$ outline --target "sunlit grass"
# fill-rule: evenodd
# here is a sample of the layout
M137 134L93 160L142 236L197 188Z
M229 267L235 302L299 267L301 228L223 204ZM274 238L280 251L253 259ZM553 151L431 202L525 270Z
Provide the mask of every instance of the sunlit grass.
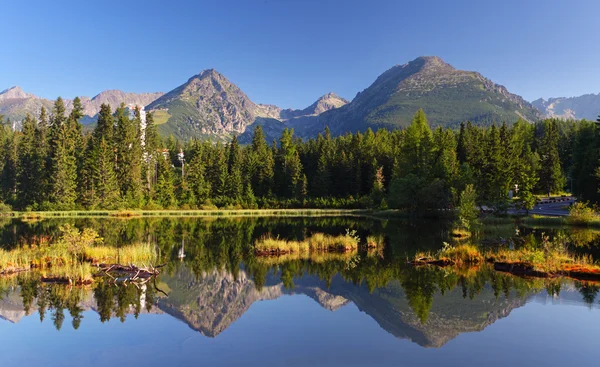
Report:
M546 237L539 247L521 247L514 249L501 248L494 250L482 251L476 246L468 244L453 246L445 244L443 248L435 254L421 252L416 254L413 262L417 264L428 263L436 265L440 264L462 266L470 266L479 264L485 261L496 265L504 264L507 269L512 265L520 267L520 271L529 271L550 275L585 276L600 277L600 266L589 256L576 256L568 252L565 246L559 242L553 243Z
M341 252L357 250L359 243L359 238L348 234L335 236L320 233L316 233L303 241L285 240L266 236L258 240L254 245L255 252L258 254L275 254L298 253L306 253L310 251L318 252L337 251Z
M101 246L95 246L84 248L84 257L86 260L96 264L109 263L130 264L138 266L147 265L153 263L157 258L157 254L154 246L147 244L136 244L123 247Z
M149 265L156 261L157 253L153 245L145 244L138 244L125 246L120 248L103 245L102 240L95 231L88 229L81 231L68 225L61 227L62 234L60 238L52 243L44 242L40 244L22 246L9 251L0 249L0 274L8 274L35 269L41 272L48 281L64 281L70 283L84 284L92 282L92 264L100 264L104 263L143 266Z

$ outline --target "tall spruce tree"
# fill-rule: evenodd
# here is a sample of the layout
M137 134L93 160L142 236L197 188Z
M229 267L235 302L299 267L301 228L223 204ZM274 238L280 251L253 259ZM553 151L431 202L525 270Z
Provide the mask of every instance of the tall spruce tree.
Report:
M114 130L114 120L110 106L106 104L102 104L99 112L97 125L89 141L86 156L85 168L86 176L85 182L87 183L85 202L88 207L115 208L119 203L119 187L115 171L115 150L113 142Z
M134 111L134 119L129 118L125 105L123 103L116 111L115 149L116 153L116 168L117 180L119 184L122 198L126 200L128 206L135 208L141 206L142 196L142 183L141 176L142 172L141 168L142 162L141 135L141 120L139 108Z
M565 179L563 173L558 149L559 135L556 121L545 121L543 127L543 135L540 140L539 148L540 152L540 158L539 185L542 191L549 196L553 192L559 192L565 187Z
M63 100L59 97L55 102L52 115L52 121L50 129L50 201L54 208L64 210L74 209L77 196L77 174L78 164L75 151L77 146L77 140L76 133L78 121L73 121L81 111L72 112L68 118L65 115L65 108Z
M36 190L38 189L36 182L39 178L41 170L38 164L36 149L36 139L37 121L31 115L27 114L26 118L22 121L22 136L19 142L18 149L18 173L17 177L19 205L22 209L36 204L37 194Z

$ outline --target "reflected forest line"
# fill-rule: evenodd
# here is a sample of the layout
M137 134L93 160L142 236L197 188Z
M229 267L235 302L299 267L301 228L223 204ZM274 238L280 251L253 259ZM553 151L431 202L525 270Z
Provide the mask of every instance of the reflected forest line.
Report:
M423 346L441 346L462 332L479 331L533 298L546 294L549 300L580 294L574 301L596 308L599 289L597 283L552 279L528 279L496 272L485 264L469 268L412 267L406 261L419 251L438 251L450 237L451 225L439 222L425 223L420 226L400 221L384 221L365 218L326 217L322 218L225 218L212 219L182 218L136 218L128 220L109 218L85 219L54 219L27 223L17 220L5 220L0 228L4 248L57 235L59 226L68 223L78 228L93 228L109 243L120 246L142 241L154 244L165 267L156 281L140 287L133 285L116 285L109 279L102 278L86 288L44 283L36 272L0 277L0 304L11 309L18 307L23 314L15 319L37 312L42 321L49 318L59 330L68 314L75 328L79 328L85 311L95 310L103 323L114 318L124 321L144 313L166 313L186 322L189 326L207 336L215 337L243 315L255 301L273 299L285 294L303 294L313 299L326 309L335 310L351 302L369 315L386 331L399 338L407 338ZM259 238L269 237L301 241L316 233L325 233L334 236L346 234L348 229L355 231L361 241L357 251L341 253L286 254L281 256L257 256L253 246ZM510 227L489 230L497 240L499 231L509 238L517 233L522 242L535 244L544 235L567 237L573 249L587 253L598 247L596 232L583 233L581 229L538 229ZM367 239L382 241L383 246L374 251L367 246ZM488 241L484 230L480 242Z

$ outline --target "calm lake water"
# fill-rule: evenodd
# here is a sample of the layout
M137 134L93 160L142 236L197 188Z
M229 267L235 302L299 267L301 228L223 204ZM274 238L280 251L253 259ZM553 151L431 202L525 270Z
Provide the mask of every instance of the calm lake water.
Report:
M155 283L140 287L114 285L104 280L85 288L42 284L34 274L0 278L0 366L104 366L127 365L162 366L210 365L215 366L379 366L416 365L420 366L597 365L597 343L600 338L600 288L592 284L562 280L525 279L496 272L486 267L458 271L447 269L407 267L406 260L418 251L436 251L449 240L447 223L424 222L414 226L406 222L337 217L333 218L247 218L92 219L50 220L28 223L10 219L0 223L0 244L4 249L54 236L64 222L97 229L107 243L118 245L149 241L157 246L166 265ZM250 244L266 234L289 239L301 239L315 232L342 234L353 228L362 239L374 235L386 243L382 250L301 258L290 256L259 258L254 255ZM476 241L504 241L508 244L517 236L532 242L543 233L570 242L573 250L597 257L599 233L587 230L518 228L514 225L489 226Z

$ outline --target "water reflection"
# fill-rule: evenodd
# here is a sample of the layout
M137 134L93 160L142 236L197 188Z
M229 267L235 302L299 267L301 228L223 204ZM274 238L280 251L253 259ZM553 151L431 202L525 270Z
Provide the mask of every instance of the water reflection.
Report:
M86 311L95 310L101 323L114 319L126 322L144 313L155 313L180 320L207 337L217 337L243 316L256 302L278 300L287 295L305 295L332 313L352 303L390 334L427 347L441 347L461 333L481 331L531 300L550 302L561 300L597 308L599 288L597 284L549 279L525 279L496 272L485 266L467 269L449 269L429 267L415 268L406 265L406 258L416 251L435 250L447 239L447 227L441 222L422 228L403 223L354 218L217 219L207 220L188 219L136 219L127 221L88 219L75 221L76 226L97 228L108 243L123 244L145 240L157 245L167 265L155 284L118 286L108 280L99 279L90 287L74 287L43 283L35 273L0 278L0 318L17 323L25 317L38 317L44 323L51 322L57 330L61 330L68 315L74 329L85 328ZM264 258L255 256L250 245L261 236L266 234L299 240L317 231L334 234L344 233L346 228L357 229L359 237L380 236L386 244L382 251L374 252L362 247L357 253L314 254L303 257L291 255ZM36 241L51 237L60 221L29 223L10 221L0 237L4 240L10 237ZM521 229L520 233L524 241L537 235L534 229ZM596 236L577 233L574 238L595 240ZM595 247L589 243L580 246Z
M377 322L387 332L399 338L409 339L422 346L440 347L461 333L480 331L531 299L539 299L544 293L556 300L566 296L572 302L598 307L598 286L589 283L542 280L528 280L482 268L462 273L446 269L401 267L396 265L369 264L370 273L363 276L365 266L344 269L334 262L315 263L310 261L301 264L293 261L282 265L268 266L258 286L247 268L242 267L235 273L216 268L198 273L184 263L176 264L168 274L163 274L156 285L130 286L116 285L108 280L102 280L89 287L72 287L43 283L33 275L21 276L8 280L4 279L0 307L0 317L16 323L26 316L35 317L36 313L41 322L52 322L57 330L62 329L66 313L70 314L73 328L79 329L85 311L95 310L101 322L117 319L124 323L129 317L137 317L142 313L165 313L183 321L193 329L209 337L216 337L244 315L255 302L278 299L284 295L301 294L310 297L326 310L335 311L351 302ZM572 298L575 291L579 292L579 299ZM289 271L293 287L287 282ZM168 297L159 292L166 291Z

